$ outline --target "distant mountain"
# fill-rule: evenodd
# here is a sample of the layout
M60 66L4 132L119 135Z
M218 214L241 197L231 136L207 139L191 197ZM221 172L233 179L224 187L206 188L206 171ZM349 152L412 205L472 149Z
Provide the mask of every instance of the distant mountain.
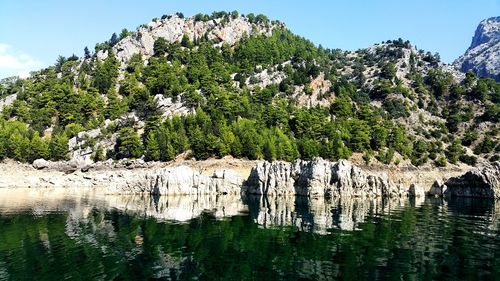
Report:
M454 66L464 72L471 70L479 77L488 77L493 78L497 81L500 81L500 17L493 17L482 21L477 28L470 46L464 55L463 55L454 62Z

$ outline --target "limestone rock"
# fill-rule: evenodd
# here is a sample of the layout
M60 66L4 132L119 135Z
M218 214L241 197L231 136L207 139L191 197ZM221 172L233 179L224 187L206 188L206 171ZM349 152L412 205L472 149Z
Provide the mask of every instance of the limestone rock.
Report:
M37 159L33 162L32 166L36 169L40 170L41 169L47 169L60 171L67 172L75 171L77 167L78 166L76 162L72 161L58 161L54 162L52 161L48 161L44 159Z
M440 197L444 194L447 188L445 184L440 180L436 180L433 184L429 190L427 194L431 196Z
M5 97L1 99L0 100L0 112L6 106L11 105L17 98L17 93Z
M327 161L320 158L316 158L311 161L297 160L291 163L279 161L273 162L261 162L254 167L246 184L249 193L253 194L276 195L330 196L336 196L372 197L381 196L401 196L406 194L386 178L370 175L345 160L334 162Z
M500 81L500 17L492 17L481 22L477 28L470 46L464 55L463 55L454 62L454 66L464 72L471 70L480 77L488 77L493 78L498 81Z
M35 169L39 169L39 170L41 169L48 168L48 167L50 163L44 159L38 159L34 160L33 164L32 164Z
M113 51L123 68L128 60L135 54L140 54L146 59L155 54L153 49L155 40L159 38L164 38L169 42L181 42L184 35L188 36L191 41L201 38L205 36L216 43L217 47L224 43L233 46L245 36L249 36L254 34L261 35L270 36L274 28L285 26L281 23L250 22L246 17L241 16L234 18L230 18L224 21L222 18L206 21L197 21L194 17L184 18L177 15L173 15L155 20L145 25L140 26L134 34L126 37L121 40L113 47ZM96 56L101 60L107 57L107 51L99 51Z
M162 95L161 94L157 94L154 98L154 102L158 105L158 110L162 113L162 117L165 118L169 118L174 116L175 115L184 116L190 113L193 113L193 110L187 107L180 101L182 97L181 95L175 103L171 97L166 98Z
M178 166L158 169L142 174L130 175L119 177L120 179L113 179L115 193L147 193L157 195L189 195L212 194L240 194L243 179L234 172L227 170L223 170L215 173L216 175L211 177L203 175L199 172L192 169L186 166Z
M456 197L468 197L491 198L500 199L500 162L495 162L493 165L486 167L481 170L472 170L459 177L454 177L447 180L446 183L447 188L444 194L447 196Z
M425 197L425 193L422 187L418 185L414 184L411 184L408 193L410 197Z

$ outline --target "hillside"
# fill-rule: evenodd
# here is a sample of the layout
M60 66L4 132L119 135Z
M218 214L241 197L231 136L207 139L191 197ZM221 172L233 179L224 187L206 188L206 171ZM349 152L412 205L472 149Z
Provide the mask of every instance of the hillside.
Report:
M186 19L181 13L156 19L132 32L125 30L103 43L96 44L93 53L86 47L84 57L60 57L55 65L34 73L29 79L3 82L0 91L0 158L11 158L27 162L40 158L56 160L71 159L80 163L110 159L139 158L156 161L169 161L180 155L201 160L213 157L219 158L229 155L239 158L276 160L311 159L317 156L332 160L345 159L362 154L365 162L395 165L442 166L463 162L469 165L483 165L499 159L498 126L500 111L500 84L491 79L478 79L471 71L464 75L441 62L438 54L418 50L407 41L401 39L388 41L354 52L326 49L292 33L281 23L260 15L218 12L211 15L197 15Z

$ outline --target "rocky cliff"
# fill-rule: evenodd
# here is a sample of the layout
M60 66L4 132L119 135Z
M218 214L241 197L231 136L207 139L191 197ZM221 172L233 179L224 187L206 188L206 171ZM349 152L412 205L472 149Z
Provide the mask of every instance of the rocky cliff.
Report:
M500 17L492 17L481 22L477 28L470 46L464 55L463 55L454 62L454 66L464 72L471 70L479 76L482 77L491 77L500 82Z
M247 183L249 193L253 194L276 195L330 196L336 197L341 196L366 197L388 196L389 197L407 195L407 191L397 186L386 177L370 175L346 160L341 160L337 162L332 162L317 158L311 161L297 160L293 162L262 162L253 168Z
M472 170L459 177L452 177L445 182L446 190L444 193L445 196L458 197L468 197L491 198L500 199L500 162L497 162L492 165L481 170Z

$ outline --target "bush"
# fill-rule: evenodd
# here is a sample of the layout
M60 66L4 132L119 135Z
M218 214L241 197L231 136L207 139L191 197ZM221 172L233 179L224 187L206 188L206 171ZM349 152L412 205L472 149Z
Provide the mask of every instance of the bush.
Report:
M459 159L460 159L460 161L471 166L475 166L477 162L477 157L471 155L467 155L463 154L465 155L461 155Z
M436 159L434 163L435 163L435 165L439 167L443 167L447 166L447 161L446 157L445 157L441 155L442 156L440 156Z

